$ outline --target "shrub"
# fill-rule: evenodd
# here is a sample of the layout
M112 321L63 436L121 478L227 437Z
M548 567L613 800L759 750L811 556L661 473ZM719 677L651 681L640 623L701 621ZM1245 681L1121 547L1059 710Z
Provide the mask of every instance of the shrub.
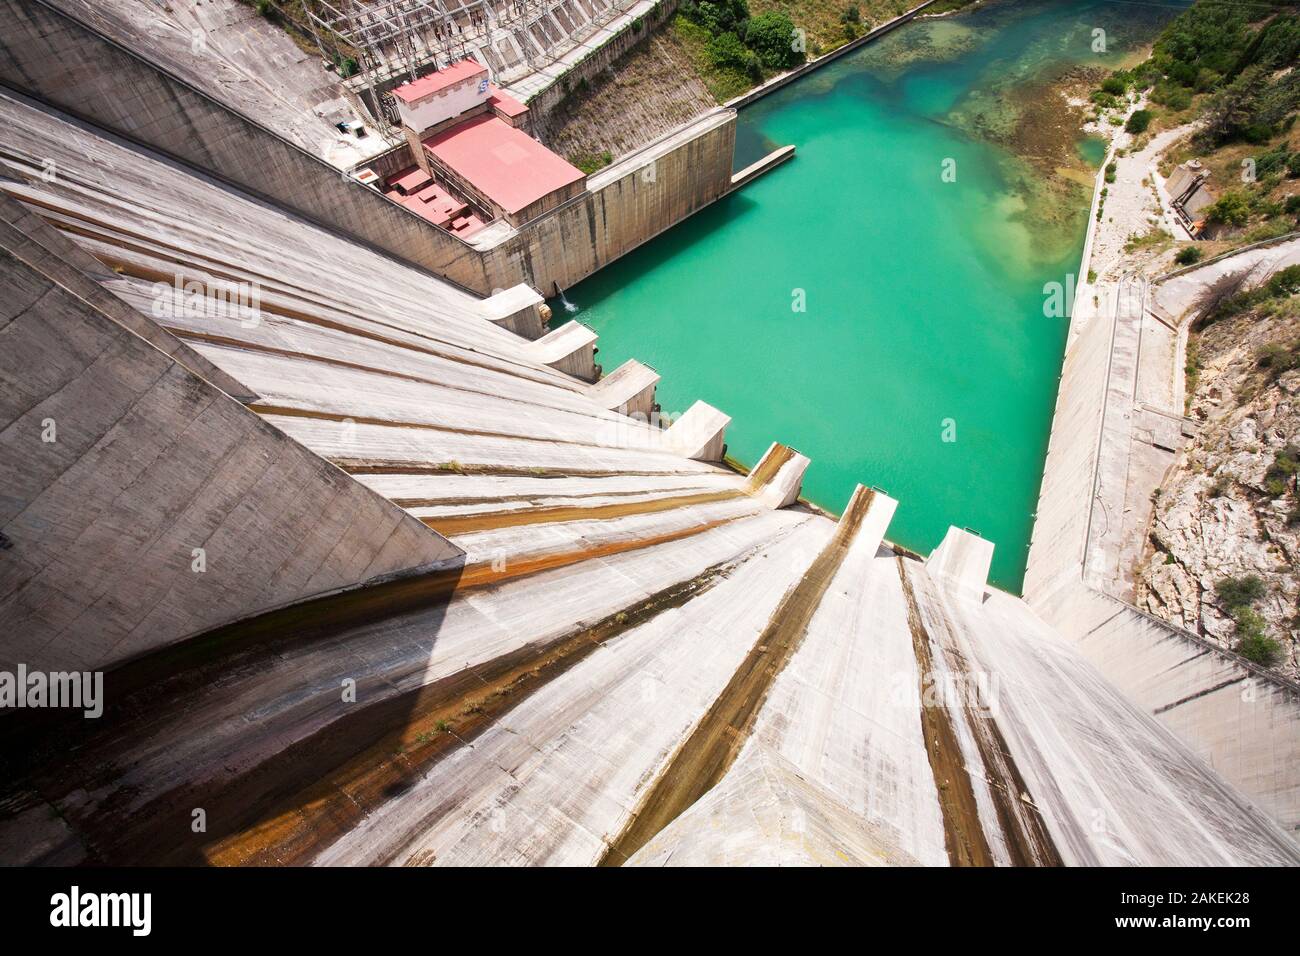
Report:
M1293 178L1300 178L1300 151L1291 155L1287 162L1287 167L1288 175Z
M1226 577L1215 583L1215 590L1220 602L1229 613L1233 613L1240 609L1247 609L1265 595L1265 584L1257 575L1249 575L1237 578Z
M1285 145L1285 143L1266 151L1257 158L1255 167L1256 175L1261 178L1285 168L1291 156Z
M1113 161L1106 166L1104 180L1108 183L1113 183L1116 181L1117 167L1117 163Z
M1279 298L1291 296L1300 291L1300 264L1286 267L1274 273L1263 286L1268 298Z
M1206 210L1207 220L1231 226L1242 226L1248 221L1250 213L1250 198L1243 190L1229 190Z
M1154 102L1164 106L1172 111L1177 112L1188 109L1191 105L1192 99L1191 91L1184 87L1174 83L1161 83L1153 92L1151 98Z
M1300 213L1300 194L1287 197L1284 207L1284 211L1288 214L1296 214Z
M1145 132L1149 126L1152 118L1152 113L1148 110L1144 109L1140 109L1131 114L1124 126L1125 130L1132 134L1139 134Z
M795 28L791 18L785 12L767 12L751 19L745 34L746 44L753 50L764 67L776 70L788 69L802 62L805 54L794 49Z
M597 154L580 154L571 158L570 162L585 174L589 175L612 163L613 157L611 152L607 150Z
M1267 470L1264 477L1265 487L1272 496L1279 497L1287 493L1293 484L1297 473L1300 469L1300 450L1291 445L1276 454L1273 464Z
M1181 249L1175 257L1175 262L1180 265L1191 265L1200 261L1203 257L1203 250L1199 247L1192 244Z
M1300 340L1292 343L1289 347L1278 343L1271 343L1261 348L1257 356L1257 363L1260 368L1266 370L1271 379L1275 379L1286 372L1300 367Z
M1127 85L1123 79L1116 75L1112 75L1105 80L1101 85L1101 90L1106 93L1116 97L1124 95L1127 91Z
M1291 231L1291 225L1284 218L1273 219L1254 228L1245 233L1242 238L1246 244L1279 238Z
M850 4L841 16L841 22L849 24L857 24L861 22L860 12L859 7L855 4Z
M1247 608L1241 610L1234 616L1235 630L1238 640L1236 651L1254 663L1264 666L1269 666L1277 662L1281 656L1281 647L1278 641L1265 633L1265 620L1253 610Z
M750 18L746 0L702 0L698 2L689 0L681 5L681 12L690 20L701 25L713 36L729 32L743 34L743 25Z
M726 32L710 39L706 46L706 53L710 61L714 66L725 68L747 69L749 62L753 55L744 45L736 34L731 32Z

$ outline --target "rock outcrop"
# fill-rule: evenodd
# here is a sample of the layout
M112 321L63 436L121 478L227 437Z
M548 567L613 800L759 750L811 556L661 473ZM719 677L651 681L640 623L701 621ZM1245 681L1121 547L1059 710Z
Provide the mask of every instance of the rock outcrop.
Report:
M1297 600L1300 596L1300 522L1294 478L1276 470L1279 455L1300 443L1300 368L1280 373L1261 363L1261 354L1271 347L1289 349L1300 335L1300 314L1295 297L1264 315L1253 312L1209 325L1190 349L1201 369L1190 401L1189 414L1205 423L1157 494L1148 558L1139 572L1139 604L1173 623L1202 634L1230 649L1237 646L1234 622L1215 590L1216 581L1256 576L1264 583L1264 592L1252 608L1265 619L1267 634L1282 644L1282 654L1274 669L1293 678L1297 675Z

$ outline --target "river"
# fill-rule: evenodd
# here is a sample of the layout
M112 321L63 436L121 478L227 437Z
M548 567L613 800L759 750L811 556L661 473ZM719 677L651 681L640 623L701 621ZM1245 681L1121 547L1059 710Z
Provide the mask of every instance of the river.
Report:
M1069 319L1045 306L1045 284L1070 282L1082 248L1099 141L1086 141L1059 90L1064 78L1134 60L1179 5L1055 0L997 0L956 17L913 22L745 108L737 119L737 169L779 145L796 144L797 157L567 291L580 319L600 333L600 360L609 371L631 356L654 365L662 375L658 396L665 413L680 413L700 398L732 415L728 454L751 466L774 439L793 446L812 459L802 493L830 511L842 510L857 482L881 488L900 502L887 538L924 555L952 525L971 528L996 543L991 582L1016 593L1021 586Z

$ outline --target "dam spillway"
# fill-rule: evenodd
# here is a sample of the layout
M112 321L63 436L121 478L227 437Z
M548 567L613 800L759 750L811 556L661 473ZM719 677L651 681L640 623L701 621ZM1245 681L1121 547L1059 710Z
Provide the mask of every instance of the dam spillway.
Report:
M1068 323L1068 310L1046 310L1045 283L1070 284L1082 249L1092 170L1043 170L1007 146L1026 96L1060 97L1042 84L1075 66L1114 66L1152 36L1175 9L1120 9L1112 3L991 4L952 21L913 22L741 109L737 123L737 170L779 145L796 144L796 157L570 290L579 318L601 334L602 357L613 367L634 355L665 375L659 396L665 412L683 410L697 398L729 411L736 421L728 433L730 455L752 465L775 431L813 458L804 493L816 503L837 511L862 479L885 489L900 501L891 540L923 553L938 545L950 524L973 528L998 545L991 581L1016 592L1021 585ZM1098 56L1092 48L1096 28L1108 31L1110 52Z

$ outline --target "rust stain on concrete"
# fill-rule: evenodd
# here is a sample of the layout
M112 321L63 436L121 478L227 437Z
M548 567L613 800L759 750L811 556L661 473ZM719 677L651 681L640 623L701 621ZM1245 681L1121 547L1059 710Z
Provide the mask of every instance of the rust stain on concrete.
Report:
M927 754L933 774L941 810L945 836L945 847L951 864L955 866L992 866L994 861L980 822L976 798L951 718L940 699L927 706L926 676L934 673L930 649L930 637L922 619L902 556L896 559L907 606L907 619L918 669L921 699L920 720Z
M600 865L619 866L708 791L726 774L752 730L752 725L773 683L797 650L818 607L869 508L874 493L866 489L851 502L832 537L799 580L785 595L731 679L652 785L630 822L610 845ZM768 479L780 468L779 464L772 466Z

